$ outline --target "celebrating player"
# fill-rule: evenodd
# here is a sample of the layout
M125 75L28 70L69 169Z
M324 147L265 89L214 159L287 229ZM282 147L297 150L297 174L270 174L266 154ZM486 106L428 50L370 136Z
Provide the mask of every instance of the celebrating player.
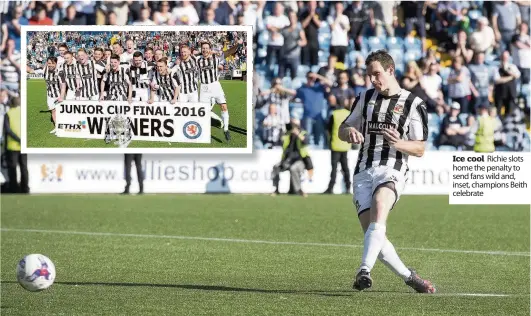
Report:
M180 79L177 73L171 73L168 68L167 63L168 61L166 57L163 57L157 61L157 71L154 75L151 84L152 88L156 93L152 91L150 99L148 103L152 104L155 100L155 94L157 95L157 101L165 101L174 104L176 103L179 96L179 92L181 88L181 84Z
M354 174L354 197L360 223L365 233L363 254L361 264L352 287L360 291L371 287L373 282L370 273L378 258L397 275L403 279L408 286L421 293L435 293L435 288L430 281L424 280L413 270L406 267L399 257L394 247L386 236L386 223L389 212L394 207L405 187L408 155L419 157L423 156L428 133L426 105L424 101L407 90L401 89L394 75L395 65L391 56L386 51L377 51L370 54L366 60L367 74L375 88L360 94L355 100L350 114L340 126L339 137L344 141L361 145Z
M97 73L101 73L105 70L104 66L95 62L95 61L89 59L88 55L84 48L78 49L78 59L79 61L76 66L76 81L79 83L77 87L77 91L79 96L79 100L88 100L97 101L99 98L99 91Z
M63 100L74 100L78 97L76 96L78 90L77 88L79 83L76 79L76 62L73 55L70 51L66 51L64 55L64 62L62 66L61 73L62 78L64 78L64 83L61 84L61 96Z
M51 120L54 125L55 126L56 117L56 113L55 108L56 104L63 101L61 94L61 81L60 72L57 66L57 57L48 57L46 66L44 69L34 70L28 67L27 68L27 73L39 73L43 74L47 87L47 106L51 113ZM55 127L50 133L51 134L55 133L56 131Z
M220 58L212 53L210 42L205 42L201 44L202 56L197 59L197 63L200 71L201 93L200 102L205 103L211 102L211 100L215 100L215 103L220 105L221 109L221 115L225 137L228 142L230 140L229 125L229 115L224 92L219 81L219 71L223 69ZM240 45L235 45L223 53L225 58L235 54Z
M182 84L179 99L180 102L198 102L198 80L197 76L198 70L197 57L192 55L191 54L191 50L189 46L183 43L180 48L180 62L176 64L172 70L172 73L176 73L181 78Z
M138 101L149 101L149 96L150 72L146 61L143 60L143 56L141 52L138 51L133 54L133 62L130 68L131 80L133 88L133 100Z
M105 74L102 80L101 86L101 90L103 90L106 82L108 82L109 86L109 90L107 96L107 100L118 101L125 101L132 102L132 88L129 71L128 67L120 64L120 56L113 54L111 57L111 67L110 71ZM102 94L100 97L100 101L104 101L104 97Z

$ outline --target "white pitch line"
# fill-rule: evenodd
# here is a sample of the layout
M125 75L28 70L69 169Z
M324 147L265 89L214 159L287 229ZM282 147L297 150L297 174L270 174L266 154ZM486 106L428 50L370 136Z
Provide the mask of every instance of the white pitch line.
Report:
M271 244L276 245L316 246L331 247L363 248L361 245L325 243L303 242L277 241L257 240L242 239L222 238L189 236L169 235L135 234L104 232L91 232L69 231L51 230L29 229L7 228L0 228L1 231L10 232L21 232L44 233L76 235L99 236L128 237L143 238L157 238L170 239L211 241L241 243ZM526 252L491 251L469 250L445 249L427 248L397 247L398 250L406 250L432 252L449 253L480 254L486 255L509 256L513 256L530 257L530 253Z

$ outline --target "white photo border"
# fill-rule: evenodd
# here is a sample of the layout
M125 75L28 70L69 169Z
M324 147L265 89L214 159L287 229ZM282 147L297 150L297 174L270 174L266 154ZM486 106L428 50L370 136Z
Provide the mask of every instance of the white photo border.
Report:
M252 96L253 90L254 55L252 51L253 39L253 28L251 25L239 26L147 26L143 25L135 26L131 25L123 26L95 25L71 26L33 26L25 25L21 27L21 82L20 94L21 100L21 152L25 154L120 154L131 153L154 154L253 154L253 140L254 132ZM246 100L247 112L247 122L246 127L247 131L246 148L170 148L120 148L116 147L110 148L99 147L89 148L27 148L27 78L26 74L27 54L27 32L57 32L55 31L77 32L75 31L96 32L123 32L146 31L166 32L171 31L177 32L182 31L230 31L246 32L247 50L247 96Z

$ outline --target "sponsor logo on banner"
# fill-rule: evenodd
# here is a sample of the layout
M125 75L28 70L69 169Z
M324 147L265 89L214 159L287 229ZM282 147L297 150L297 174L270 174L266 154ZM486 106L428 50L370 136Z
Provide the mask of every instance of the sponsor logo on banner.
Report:
M274 189L271 173L273 166L280 161L281 150L258 150L255 156L244 159L228 155L195 157L157 155L145 154L142 160L142 170L145 193L272 193ZM61 164L54 163L48 156L30 155L28 159L28 168L31 175L41 173L41 176L30 177L30 187L32 193L105 193L122 191L124 183L123 155L89 156L60 156ZM427 152L422 158L409 157L409 171L406 176L406 183L403 194L438 195L448 195L450 183L450 172L453 152ZM330 162L331 156L329 150L309 150L314 163L318 163L320 167L315 169L312 181L308 181L306 174L302 183L303 190L308 193L322 193L327 189L330 178L331 166ZM280 177L279 189L281 193L288 192L290 185L290 172L281 172ZM346 193L341 173L338 173L333 193ZM354 166L359 152L354 150L348 153L349 166ZM136 173L132 172L132 191L137 189ZM49 182L60 182L62 186L49 185ZM64 170L68 170L68 177L64 177ZM402 181L398 175L397 180Z
M132 136L131 140L174 142L210 143L210 103L181 103L171 104L167 102L158 102L151 104L144 102L136 102L131 103L120 101L77 101L67 100L58 105L56 109L58 131L56 136L63 137L106 140L106 133L110 130L109 121L117 115L129 118L130 131Z
M63 130L67 132L81 132L82 129L86 129L86 121L79 121L78 123L74 124L68 124L60 123L62 124L57 124L57 128L61 130Z
M195 139L201 136L202 130L201 125L198 123L194 121L190 121L185 124L183 128L183 132L186 137L190 139Z
M41 167L41 180L44 182L56 182L54 181L61 182L63 179L63 164L53 165L42 164Z

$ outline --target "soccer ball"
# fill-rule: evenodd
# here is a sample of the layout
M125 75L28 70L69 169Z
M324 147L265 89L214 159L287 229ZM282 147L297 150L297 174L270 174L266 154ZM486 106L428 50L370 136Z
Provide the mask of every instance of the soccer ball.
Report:
M32 292L42 291L50 287L54 282L56 276L55 265L49 258L41 254L30 254L20 260L17 266L17 279L20 285L25 289Z

